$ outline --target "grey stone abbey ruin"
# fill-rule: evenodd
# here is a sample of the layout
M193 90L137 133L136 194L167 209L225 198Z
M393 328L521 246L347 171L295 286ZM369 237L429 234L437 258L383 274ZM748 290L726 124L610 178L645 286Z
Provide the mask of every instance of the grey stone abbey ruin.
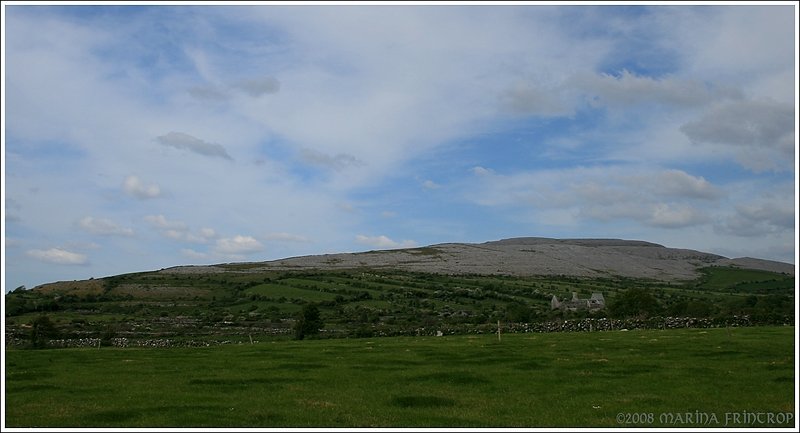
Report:
M551 309L553 310L557 309L574 311L583 310L593 311L603 309L605 308L605 302L603 294L598 292L592 293L591 297L587 299L578 298L577 292L572 292L572 299L559 300L554 293L551 302Z

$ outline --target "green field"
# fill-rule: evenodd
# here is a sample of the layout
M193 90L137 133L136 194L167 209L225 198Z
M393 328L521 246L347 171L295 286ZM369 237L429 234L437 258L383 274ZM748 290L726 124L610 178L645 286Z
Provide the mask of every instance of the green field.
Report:
M6 427L658 427L722 427L736 420L725 413L736 413L741 423L745 413L791 414L791 422L737 424L726 427L795 427L794 327L764 327L531 334L486 335L297 341L284 340L203 348L6 350Z
M674 282L620 278L577 278L562 276L445 275L372 269L241 272L226 271L185 275L160 272L142 272L91 280L51 283L33 290L15 290L5 296L6 343L20 347L30 343L30 324L44 314L54 323L61 339L99 338L107 342L114 337L133 339L199 339L213 341L264 339L285 334L293 325L304 304L313 303L318 306L326 333L337 336L418 335L418 330L457 329L463 334L500 321L507 323L539 323L562 320L610 317L619 319L631 316L631 312L615 311L615 305L622 295L633 289L646 290L657 302L646 312L649 316L702 318L724 323L744 317L753 325L777 325L794 323L795 276L761 271L718 267L703 268L701 277L692 281ZM584 299L596 292L604 294L609 308L591 313L551 310L551 297L568 298L573 291Z

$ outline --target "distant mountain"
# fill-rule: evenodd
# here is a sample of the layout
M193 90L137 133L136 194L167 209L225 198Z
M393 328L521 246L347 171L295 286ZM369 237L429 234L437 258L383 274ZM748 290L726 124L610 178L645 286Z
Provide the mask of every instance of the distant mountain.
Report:
M393 269L441 274L468 274L530 276L537 275L560 275L580 277L620 276L634 278L644 278L664 281L689 280L699 277L698 269L710 266L728 266L784 273L794 275L796 266L787 263L749 258L730 259L722 256L688 249L667 248L662 245L643 241L615 239L557 239L534 237L520 237L476 244L466 243L447 243L415 248L304 256L264 262L214 265L210 266L181 266L162 270L167 273L256 272L275 270L322 270L364 268Z
M9 293L5 297L6 344L23 347L32 343L30 324L44 313L56 323L62 339L50 344L60 347L95 347L100 344L137 347L221 344L289 336L301 305L317 304L330 336L429 335L443 329L453 333L495 332L497 320L513 323L537 323L543 331L551 321L575 318L571 312L551 309L552 296L562 299L573 292L584 299L597 291L613 306L630 287L649 291L657 301L650 313L710 321L724 317L728 324L793 324L795 286L794 265L750 258L733 259L688 249L669 248L649 242L614 239L574 239L514 238L476 244L448 243L415 248L295 257L275 261L175 267L154 271L137 272L80 281L61 281ZM666 282L674 282L668 290L663 290ZM638 280L622 281L622 276Z

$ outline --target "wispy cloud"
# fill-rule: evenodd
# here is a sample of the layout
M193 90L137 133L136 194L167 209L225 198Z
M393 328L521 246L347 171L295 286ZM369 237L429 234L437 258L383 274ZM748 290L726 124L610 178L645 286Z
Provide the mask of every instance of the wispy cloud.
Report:
M212 229L202 229L196 233L191 232L187 230L181 230L169 229L162 232L164 236L180 242L199 243L207 243L216 237L216 232Z
M551 87L543 87L540 83L534 82L525 82L521 81L513 84L504 92L499 96L503 107L508 110L518 114L542 116L564 116L574 114L574 104L565 97L563 87L559 86Z
M329 155L310 149L301 149L300 154L301 160L306 163L334 170L339 171L352 167L364 166L364 163L351 154L340 153L333 156Z
M433 190L441 188L441 185L440 185L435 182L431 180L425 180L422 184L423 188L430 190Z
M742 203L735 206L734 212L722 220L715 228L719 231L730 235L746 237L754 237L772 234L781 234L793 232L796 219L796 209L793 203L787 201L774 196L765 196L748 203Z
M256 253L263 251L264 247L258 240L250 236L237 235L231 238L224 238L218 239L214 248L214 252L221 255L238 256Z
M188 93L193 97L197 99L213 102L219 102L228 100L233 97L238 93L246 95L252 98L258 98L264 95L273 94L277 93L280 89L280 81L273 76L262 76L249 78L226 84L220 84L208 83L192 86L187 89ZM192 51L197 65L204 70L208 66L201 66L198 64L206 64L207 60L200 51ZM209 75L207 71L204 75Z
M572 215L589 220L607 221L614 220L633 220L651 226L665 228L676 228L705 223L709 218L694 201L712 202L722 197L719 189L702 177L693 176L683 171L672 169L648 172L644 169L633 170L629 166L585 168L516 173L511 175L499 175L484 168L463 193L472 200L486 206L497 206L541 211L549 209L571 209Z
M478 166L474 166L470 171L475 175L479 176L483 176L490 175L494 173L493 171L484 167Z
M67 265L84 265L88 264L88 259L86 255L65 250L58 248L52 248L45 250L33 249L26 252L27 256L28 256L42 262L54 264Z
M649 216L645 221L648 224L656 227L669 228L682 228L697 225L706 222L708 218L703 211L686 204L670 204L660 203L653 206Z
M92 234L107 236L133 236L134 232L132 228L122 227L108 219L96 218L88 216L81 219L78 224L82 229Z
M210 143L184 133L176 132L171 132L165 135L157 137L156 141L162 145L190 151L201 155L215 157L220 157L226 159L233 160L222 145L215 143Z
M374 236L368 236L359 234L355 237L356 242L360 244L378 248L385 248L389 249L396 248L409 248L417 246L416 242L412 240L405 240L398 242L391 239L384 235Z
M683 171L675 169L666 169L637 178L633 175L631 181L638 181L647 188L656 194L673 197L710 200L719 198L722 194L719 188L709 182L701 176L693 176Z
M148 215L144 217L145 221L152 226L159 229L184 230L188 227L184 222L180 221L168 220L164 215L158 214L160 215Z
M275 233L270 233L265 236L265 239L271 241L284 242L303 243L307 243L312 241L309 238L304 236L283 232L279 232Z
M181 242L197 243L202 244L207 243L216 238L217 234L215 230L211 228L202 228L197 231L191 231L188 225L184 221L169 220L161 214L157 215L148 215L143 218L150 226L159 230L164 237Z
M138 176L132 175L126 177L122 186L124 192L140 200L156 198L161 196L162 192L158 184L152 183L147 184L141 180Z
M232 86L238 89L253 97L259 97L265 94L277 93L280 89L280 82L275 77L269 76L264 77L247 79L237 82Z
M776 170L793 170L794 164L796 131L794 127L796 115L793 105L767 100L743 100L717 104L705 113L701 118L688 122L680 128L693 142L700 144L716 144L732 147L742 166L753 171Z
M738 99L742 97L741 92L731 87L715 88L697 80L690 80L671 77L665 77L657 78L638 75L623 69L617 76L605 73L601 74L580 74L571 78L571 84L585 92L591 104L607 106L623 107L646 103L692 107L706 105L717 100L730 99Z
M230 95L226 90L213 85L197 85L199 86L194 86L187 89L188 93L193 97L198 99L212 101L222 101L228 99Z
M186 257L192 260L206 261L210 258L209 254L197 251L193 249L187 248L181 249L181 254Z

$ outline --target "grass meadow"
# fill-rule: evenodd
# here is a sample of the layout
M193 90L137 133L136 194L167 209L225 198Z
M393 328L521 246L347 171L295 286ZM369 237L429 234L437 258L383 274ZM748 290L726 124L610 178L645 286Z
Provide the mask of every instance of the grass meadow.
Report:
M135 348L28 350L8 349L5 362L5 427L524 427L721 427L732 419L726 413L793 413L790 424L755 422L734 427L794 427L795 366L794 327L754 327L750 328L657 330L578 333L520 334L488 335L294 341L287 340L200 348L147 349Z

